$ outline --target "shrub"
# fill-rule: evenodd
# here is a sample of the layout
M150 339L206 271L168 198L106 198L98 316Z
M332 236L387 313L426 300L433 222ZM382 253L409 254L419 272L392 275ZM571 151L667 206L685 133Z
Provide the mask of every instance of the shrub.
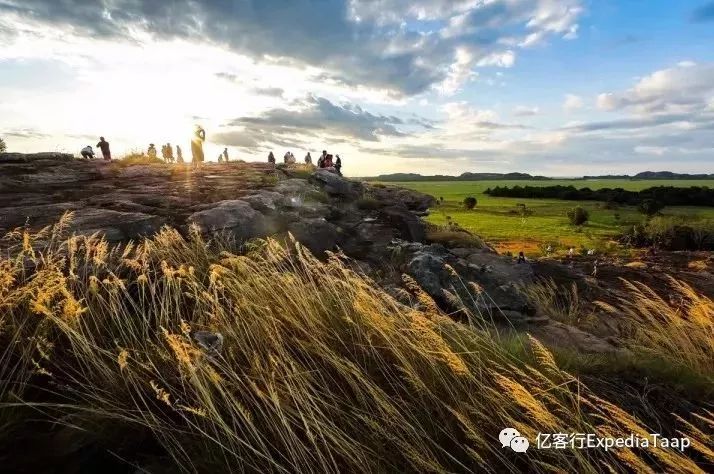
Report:
M123 167L136 165L159 164L165 165L166 163L161 159L157 157L156 158L152 158L142 153L132 153L125 156L121 159L113 163L116 166Z
M0 153L6 152L7 148L7 146L5 142L1 137L0 140Z
M657 200L651 199L644 199L638 206L638 211L643 214L650 217L655 215L661 211L665 206L662 202Z
M589 212L585 209L579 206L571 209L567 211L567 216L569 221L571 225L579 226L585 224L589 219Z
M469 196L464 199L463 202L464 207L468 210L471 210L475 208L477 204L477 200L474 196Z

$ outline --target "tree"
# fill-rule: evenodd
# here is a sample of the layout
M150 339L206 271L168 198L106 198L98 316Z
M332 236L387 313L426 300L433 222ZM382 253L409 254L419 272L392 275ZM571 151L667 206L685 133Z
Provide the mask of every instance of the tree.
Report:
M657 200L651 199L645 199L639 204L638 208L639 212L649 217L653 216L660 212L665 206L662 202Z
M567 211L567 216L571 225L575 225L579 226L585 224L589 219L589 212L585 209L579 206L577 206Z
M6 144L2 138L0 138L0 153L4 152L8 149L7 148Z
M477 200L474 196L470 196L465 198L463 202L464 206L467 210L471 210L475 208L477 204Z

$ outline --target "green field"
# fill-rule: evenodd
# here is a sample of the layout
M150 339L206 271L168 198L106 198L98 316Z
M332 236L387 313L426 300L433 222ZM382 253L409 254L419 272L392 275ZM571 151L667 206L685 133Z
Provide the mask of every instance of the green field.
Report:
M644 217L633 207L623 206L615 210L603 208L603 203L592 201L568 201L553 199L493 198L483 193L488 187L526 185L537 186L572 185L578 188L621 188L635 191L655 186L676 186L680 187L701 186L714 187L714 180L564 180L543 181L465 181L405 182L385 183L409 188L429 194L437 198L443 198L444 202L431 210L428 220L436 224L446 224L450 220L480 236L500 250L516 252L522 250L531 255L540 253L543 246L552 244L561 248L569 246L602 247L625 227L642 222ZM666 215L683 215L695 218L714 218L714 207L667 207L662 213ZM578 205L590 211L590 221L580 229L568 224L566 210ZM462 201L466 196L475 196L479 202L475 210L468 211L463 208ZM518 203L526 204L533 212L531 216L523 217L514 212Z

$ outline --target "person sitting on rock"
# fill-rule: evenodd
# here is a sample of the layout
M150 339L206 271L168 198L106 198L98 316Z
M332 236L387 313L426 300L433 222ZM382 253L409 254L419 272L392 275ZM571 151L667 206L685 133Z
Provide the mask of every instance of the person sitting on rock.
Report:
M154 159L152 158L157 158L157 151L154 144L150 144L148 149L147 152L148 157Z
M312 158L310 152L308 152L304 160L306 165L312 165Z
M98 142L97 147L102 151L103 159L109 161L111 160L111 154L110 149L109 142L105 141L105 137L100 137L100 141Z
M94 152L91 146L87 146L82 149L80 153L83 158L88 160L90 159L94 159Z
M184 164L183 156L182 155L182 151L179 145L176 146L177 164Z
M222 153L218 155L217 161L218 163L222 163L223 161L223 155Z
M336 171L339 176L342 176L341 170L342 164L341 159L339 155L336 155L336 160L334 166Z
M323 162L323 168L334 168L333 159L333 155L329 154L327 154Z
M276 162L276 160L274 155L272 151L270 151L268 157L268 163L275 164Z
M324 162L327 155L327 151L323 149L322 154L318 160L317 164L318 168L324 168Z

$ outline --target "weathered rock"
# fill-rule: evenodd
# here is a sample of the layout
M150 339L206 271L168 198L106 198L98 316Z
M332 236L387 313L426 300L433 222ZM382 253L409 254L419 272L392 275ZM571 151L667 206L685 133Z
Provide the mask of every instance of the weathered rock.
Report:
M46 152L39 153L32 153L28 154L22 153L0 153L0 163L24 163L42 160L47 160L67 162L75 160L74 156L68 153Z
M133 212L121 212L105 209L84 208L76 210L69 230L79 234L91 234L97 232L103 234L108 241L113 242L125 241L155 234L167 222L163 217Z
M319 255L324 253L327 250L333 250L337 243L338 234L335 226L327 221L323 218L311 218L299 220L289 224L288 229L298 241L308 248L312 252Z
M287 199L284 195L273 191L261 191L258 193L246 196L240 199L248 203L256 210L262 213L266 214L274 212L282 205L283 205Z
M218 332L202 331L196 331L191 334L193 338L208 354L215 355L219 354L223 347L224 338L222 334Z
M143 178L166 177L171 175L172 171L170 167L160 164L150 165L138 165L120 168L117 173L119 179L133 179L139 177Z
M271 230L264 216L253 208L249 203L241 200L221 201L213 208L197 212L193 214L188 218L189 222L194 223L204 232L225 231L231 231L240 242L248 239L267 236Z
M362 183L346 179L336 174L326 170L319 170L312 174L309 181L321 187L328 195L348 199L357 199L364 193L364 187Z
M436 201L434 197L423 193L399 187L378 185L370 184L366 184L366 192L373 198L391 205L403 205L408 209L414 211L424 212L435 205Z
M390 206L392 207L383 208L380 212L384 217L386 221L398 230L402 239L408 241L423 242L426 238L425 224L405 207L397 206Z
M572 326L564 324L560 322L551 320L549 324L536 327L530 329L530 333L542 342L551 347L564 347L583 353L597 354L614 353L626 353L626 350L605 339L596 336Z

